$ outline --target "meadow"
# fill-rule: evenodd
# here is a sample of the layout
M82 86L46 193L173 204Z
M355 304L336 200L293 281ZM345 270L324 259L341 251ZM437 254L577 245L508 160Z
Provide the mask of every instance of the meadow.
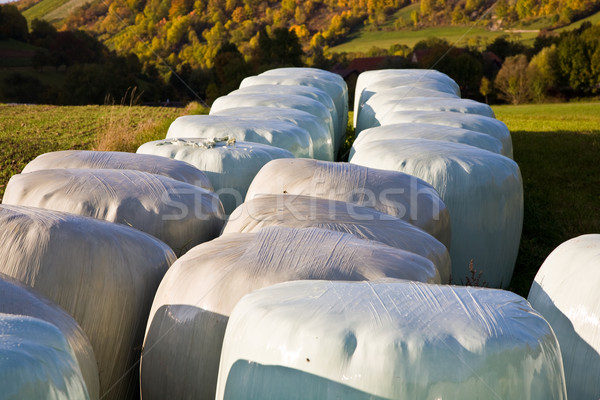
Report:
M510 289L523 296L527 296L532 281L538 269L550 252L565 240L587 233L600 232L600 214L597 209L600 202L600 164L597 159L600 152L600 103L568 103L556 104L508 106L493 106L496 116L507 124L512 134L515 161L519 164L524 182L525 202L525 217L519 253ZM0 198L11 175L20 172L25 165L39 154L64 149L88 149L134 151L143 142L164 138L169 125L178 115L206 113L196 102L183 109L131 106L123 105L68 107L48 106L0 105ZM484 280L486 269L482 267Z

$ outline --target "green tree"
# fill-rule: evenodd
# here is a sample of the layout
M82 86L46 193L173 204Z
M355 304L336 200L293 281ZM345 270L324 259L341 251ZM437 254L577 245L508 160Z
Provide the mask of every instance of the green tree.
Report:
M479 91L485 98L486 105L488 102L488 97L492 92L492 82L485 76L481 78L481 81Z
M0 39L11 39L26 42L28 37L28 27L26 19L21 14L16 6L12 4L6 4L4 5L0 5Z
M500 97L512 104L520 104L529 101L531 97L530 88L528 84L528 63L525 55L518 55L516 56L508 57L499 71L494 82L495 87L498 89Z

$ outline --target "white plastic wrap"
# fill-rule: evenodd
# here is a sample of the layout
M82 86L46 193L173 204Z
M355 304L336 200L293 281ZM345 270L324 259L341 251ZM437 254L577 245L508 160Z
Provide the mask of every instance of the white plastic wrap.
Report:
M535 277L528 299L532 305L551 325L558 339L562 352L568 397L573 400L594 399L600 398L600 338L600 293L597 288L600 281L600 234L588 234L571 239L557 247L546 259Z
M420 399L469 400L494 399L547 400L566 400L565 383L558 343L548 323L521 297L511 292L479 288L424 284L413 282L349 282L298 281L279 284L255 291L241 299L231 314L223 343L216 399L274 400L279 399Z
M147 318L154 295L162 277L176 257L169 247L155 238L134 229L125 226L70 214L34 208L2 205L0 212L0 272L18 280L46 296L60 306L76 320L89 339L96 357L100 378L100 398L105 399L127 399L139 392L138 375L135 370L130 369L138 360Z
M10 315L0 313L0 398L4 400L51 400L90 399L77 361L69 344L59 329L54 325L41 319L28 316Z
M382 125L379 121L389 113L407 111L409 112L416 111L452 112L457 113L482 115L486 117L495 118L494 113L489 105L468 99L447 98L433 97L415 97L413 98L405 98L378 104L371 103L370 100L364 104L357 121L356 128L356 132L358 133L365 129Z
M403 139L420 139L444 141L469 145L493 152L498 154L502 154L502 143L497 139L487 134L455 127L422 123L399 123L388 125L380 126L364 130L360 133L354 142L354 146L359 147L367 143L380 140ZM355 151L354 147L350 151L350 158Z
M345 135L347 125L348 107L348 93L346 84L340 84L339 81L326 79L319 77L312 77L308 75L300 74L295 74L283 73L280 75L267 75L251 76L244 79L240 84L240 88L257 85L295 85L315 87L320 89L329 94L333 101L337 112L338 119L333 121L335 135L334 142L336 149L343 139Z
M196 247L175 262L161 283L153 304L147 328L141 367L142 396L144 400L172 398L214 398L222 342L228 317L235 304L245 295L256 289L284 281L305 279L368 280L388 277L438 282L439 278L432 263L423 257L374 242L365 241L348 234L318 229L295 229L271 227L256 233L230 233Z
M243 94L219 97L213 103L210 111L210 115L215 115L227 109L246 107L265 107L291 109L301 110L309 113L321 119L326 126L335 145L335 132L332 118L326 107L318 101L303 96L295 95L281 95L264 93L262 94Z
M88 338L74 319L61 308L37 292L6 275L0 273L0 315L4 314L19 315L37 318L52 324L58 328L70 346L76 359L86 386L90 399L95 400L99 399L99 385L98 368L93 350ZM0 382L0 386L4 389L5 385ZM4 368L0 366L0 372ZM1 393L0 398L4 398Z
M249 186L256 175L263 166L272 160L280 158L293 158L292 154L285 150L270 146L247 142L241 142L229 143L225 141L214 141L207 139L168 139L146 143L138 148L137 153L154 154L188 162L203 171L210 179L214 188L222 203L226 214L230 214L236 207L244 201Z
M234 116L230 117L211 115L188 115L177 118L170 126L165 138L182 138L186 139L197 138L210 139L226 137L241 141L264 144L287 150L297 157L308 157L312 158L314 153L312 140L310 134L304 129L290 122L279 120L247 119L239 119Z
M336 82L339 85L347 90L346 82L341 75L325 70L316 68L302 67L283 67L271 69L261 73L260 75L300 75L307 76L315 78L319 78L323 80Z
M220 200L213 192L159 175L132 170L90 169L54 169L14 175L7 185L2 203L6 204L36 207L82 215L130 226L160 239L177 252L181 253L198 244L218 236L223 223L224 213Z
M251 199L264 194L291 194L311 196L347 202L374 209L381 212L404 220L429 233L450 248L450 219L448 211L436 190L429 184L419 178L399 172L373 169L349 163L337 163L303 159L273 160L263 167L254 179L248 190L247 199Z
M382 126L399 123L423 123L448 126L470 130L487 134L499 140L502 144L502 154L513 159L513 152L512 141L509 130L503 122L496 119L474 114L469 114L455 113L440 111L398 111L396 112L391 112L382 117L379 121Z
M218 111L212 115L220 115L244 119L282 120L293 123L306 130L310 134L313 145L313 157L319 160L334 161L333 139L324 121L318 117L314 115L304 111L293 109L266 107L239 107Z
M136 154L125 152L92 151L80 150L66 150L47 153L40 155L26 165L21 173L27 173L45 169L77 168L105 169L125 169L136 170L164 176L212 191L212 186L207 176L195 167L184 162L151 155Z
M352 234L359 238L378 242L425 257L431 261L439 272L441 282L448 283L450 276L450 259L446 246L427 233L404 221L368 208L345 202L299 195L279 194L281 195L264 195L245 202L233 212L223 230L223 234L238 232L243 233L252 233L269 226L280 226L292 228L317 228Z
M486 282L492 287L507 287L510 282L518 251L523 219L523 188L519 166L509 158L484 150L461 144L420 139L396 139L372 142L356 147L350 162L361 165L404 172L419 177L432 185L439 193L450 213L452 242L450 248L453 282L462 283L470 276L469 265L472 259L474 268L483 274L481 280Z

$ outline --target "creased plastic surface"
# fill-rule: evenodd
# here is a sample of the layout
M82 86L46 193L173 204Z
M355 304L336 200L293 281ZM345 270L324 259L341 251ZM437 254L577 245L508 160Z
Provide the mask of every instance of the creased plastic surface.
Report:
M354 142L355 147L359 147L366 143L380 140L403 139L423 139L444 141L469 145L493 152L498 154L502 154L502 143L497 139L489 135L479 132L448 126L423 123L400 123L388 125L380 126L364 130L360 133ZM354 152L354 147L350 151L350 158Z
M90 399L78 364L71 348L60 330L52 324L41 319L28 316L9 315L0 313L0 400L55 400Z
M356 132L373 127L383 125L380 121L389 113L400 112L422 111L445 112L449 112L480 115L491 118L495 118L495 114L489 105L468 99L429 97L415 97L411 98L397 98L396 100L378 104L370 100L365 103L358 117L356 128Z
M170 126L165 138L202 138L209 139L225 137L234 138L238 141L252 142L269 145L289 151L297 157L313 157L313 144L310 134L302 128L290 122L278 120L265 120L261 119L245 120L238 119L234 116L230 117L211 115L188 115L177 118Z
M450 227L448 211L436 190L429 184L419 178L399 172L373 169L349 163L338 163L303 159L284 159L268 162L255 177L248 191L247 198L251 199L262 194L294 194L318 197L348 202L373 209L402 219L424 230L449 247L450 243Z
M507 287L510 282L518 251L523 220L523 187L519 166L509 158L484 150L461 144L420 139L396 139L372 142L356 147L350 162L370 167L400 171L419 177L432 185L439 193L450 213L452 237L450 252L452 263L452 276L455 283L464 283L469 274L469 264L472 259L476 271L483 272L482 279L492 287Z
M595 399L600 398L600 336L600 294L598 287L600 280L600 234L588 234L571 239L558 246L546 259L537 273L528 298L534 308L543 315L553 328L561 347L563 358L568 396L571 400Z
M69 344L82 375L90 399L95 400L99 398L99 380L97 363L93 350L88 338L74 319L61 308L39 293L8 276L0 273L0 315L18 315L38 318L56 326ZM4 369L0 360L0 372ZM0 384L3 389L9 387L4 384ZM4 398L1 392L0 398Z
M513 150L512 141L509 130L503 122L496 119L474 114L467 114L438 111L399 111L386 114L379 122L382 125L387 125L399 123L425 123L455 127L470 130L487 134L499 140L502 144L502 154L513 159Z
M142 396L145 400L171 398L214 398L221 346L229 314L240 298L254 290L284 281L304 279L368 280L387 277L426 280L439 280L432 262L423 257L374 242L365 241L348 234L318 229L295 229L271 227L256 233L231 233L196 247L175 262L161 283L153 304L147 329L141 368Z
M204 173L195 167L184 162L151 155L134 154L126 152L92 151L80 150L66 150L47 153L40 155L26 165L21 173L27 173L45 169L77 168L106 169L125 169L136 170L164 176L212 191L213 187Z
M237 141L234 145L223 142L217 142L211 149L204 146L193 146L193 144L203 145L207 139L185 139L185 141L167 139L145 143L137 149L137 153L154 154L188 162L204 172L210 179L223 205L225 213L229 214L240 204L244 201L249 186L256 175L264 165L274 159L295 157L289 152L280 148L254 143Z
M276 285L256 291L244 297L232 312L224 339L219 374L217 399L317 399L332 398L347 399L476 400L487 399L566 400L560 352L556 338L547 322L522 298L510 292L479 288L421 284L414 282L383 283L363 282L296 281Z
M125 226L70 214L34 208L2 205L0 209L0 272L12 277L42 293L73 316L90 340L97 360L100 379L100 395L102 399L127 399L135 396L139 389L137 370L128 369L139 359L139 350L152 300L160 281L167 269L175 260L175 255L167 245L148 235Z
M450 260L446 246L427 233L402 220L375 210L336 200L289 194L260 195L245 202L233 212L223 230L223 234L235 232L257 232L264 227L279 226L294 228L302 228L313 227L351 234L362 239L378 241L387 245L414 253L429 259L436 267L440 274L441 282L448 283L450 276Z
M87 169L54 169L14 175L7 185L2 204L22 205L72 213L126 225L147 233L161 240L180 253L198 244L216 237L222 227L224 214L221 204L216 194L207 190L162 176L133 170Z

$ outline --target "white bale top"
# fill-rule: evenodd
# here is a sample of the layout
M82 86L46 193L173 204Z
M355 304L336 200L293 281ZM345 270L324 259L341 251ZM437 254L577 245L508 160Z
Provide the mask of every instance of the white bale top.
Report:
M27 164L21 173L27 173L45 169L77 168L106 169L125 169L136 170L164 176L183 182L201 187L208 190L213 191L211 183L204 173L188 163L156 156L137 154L126 152L100 151L74 150L66 150L42 154Z
M513 148L510 133L506 125L501 121L497 119L475 114L470 114L456 113L441 111L395 111L382 116L379 122L382 126L399 123L423 123L448 126L470 130L487 134L499 140L502 144L502 154L513 159Z
M22 284L13 278L0 273L0 313L38 318L51 324L58 328L70 346L80 369L90 400L99 399L99 380L97 362L92 347L86 335L73 318L57 305L36 291ZM4 388L4 384L0 384Z
M570 399L593 399L600 398L600 338L600 293L598 289L600 282L600 234L587 234L568 240L557 247L546 259L539 270L532 285L528 298L534 308L549 322L557 336L562 352L566 378L567 392Z
M480 288L425 284L414 282L352 282L297 281L283 283L255 291L241 299L231 314L224 339L218 378L217 399L238 398L261 400L319 398L360 399L413 399L478 400L483 399L564 400L566 396L560 349L550 326L523 298L511 292Z
M290 122L278 120L248 119L239 119L234 116L230 117L211 115L186 115L178 118L172 122L165 138L182 138L186 139L197 138L210 139L228 137L236 140L264 144L288 150L297 157L313 157L313 146L310 134L304 129Z
M315 159L329 161L334 161L333 139L324 121L318 117L305 111L293 109L266 107L241 107L222 110L214 113L213 115L234 117L240 119L251 119L280 120L293 123L306 130L310 134L313 145L313 155Z
M283 67L271 69L261 73L260 75L287 75L285 74L294 75L302 75L312 77L319 78L330 81L334 81L342 87L346 86L347 91L347 86L345 81L342 76L336 73L321 69L317 68L305 67Z
M354 147L350 150L350 157L352 156L356 148L367 143L380 140L401 139L422 139L444 141L469 145L493 152L498 154L502 154L502 143L497 139L489 135L483 133L465 129L447 126L423 123L398 123L371 128L362 131L353 143Z
M359 239L352 235L314 228L296 229L269 226L256 233L230 233L196 247L175 262L161 283L153 304L146 333L141 368L142 395L144 399L184 398L214 398L222 342L229 314L240 298L256 289L289 280L308 279L369 280L386 277L427 281L439 281L439 275L431 262L423 257L378 243Z
M290 152L280 148L256 143L229 140L217 141L209 139L166 139L146 143L140 146L137 151L139 153L152 154L184 161L193 165L204 172L210 180L223 205L225 213L229 214L240 204L244 201L249 186L256 175L264 165L274 159L295 157Z
M30 173L14 175L7 185L2 204L9 204L36 207L82 215L130 226L160 239L177 252L183 252L198 244L212 239L218 235L223 223L224 214L222 206L216 194L207 190L162 176L133 170L89 169L52 169L35 171Z
M1 399L35 400L40 399L51 400L90 399L82 374L72 349L60 330L54 325L44 320L28 316L0 314L0 395Z
M473 260L473 268L484 273L482 279L493 287L507 287L510 282L518 251L523 220L523 187L519 166L511 159L485 150L462 144L421 139L394 139L366 143L355 148L355 152L350 161L358 165L404 172L418 177L433 185L448 208L451 221L452 243L450 248L453 282L458 283L464 282L466 277L470 276L469 265Z
M400 172L374 169L354 164L328 162L304 159L273 160L263 167L254 179L248 190L247 199L252 199L265 194L289 194L310 196L342 201L374 209L378 211L401 219L427 232L449 248L451 239L450 234L450 218L446 206L435 189L428 183L414 176Z
M162 277L177 257L166 244L144 233L129 227L71 214L29 207L1 205L0 210L0 271L43 294L65 310L74 318L90 340L97 361L100 378L100 396L104 399L124 399L139 391L136 371L129 368L139 359L139 350L152 300Z

